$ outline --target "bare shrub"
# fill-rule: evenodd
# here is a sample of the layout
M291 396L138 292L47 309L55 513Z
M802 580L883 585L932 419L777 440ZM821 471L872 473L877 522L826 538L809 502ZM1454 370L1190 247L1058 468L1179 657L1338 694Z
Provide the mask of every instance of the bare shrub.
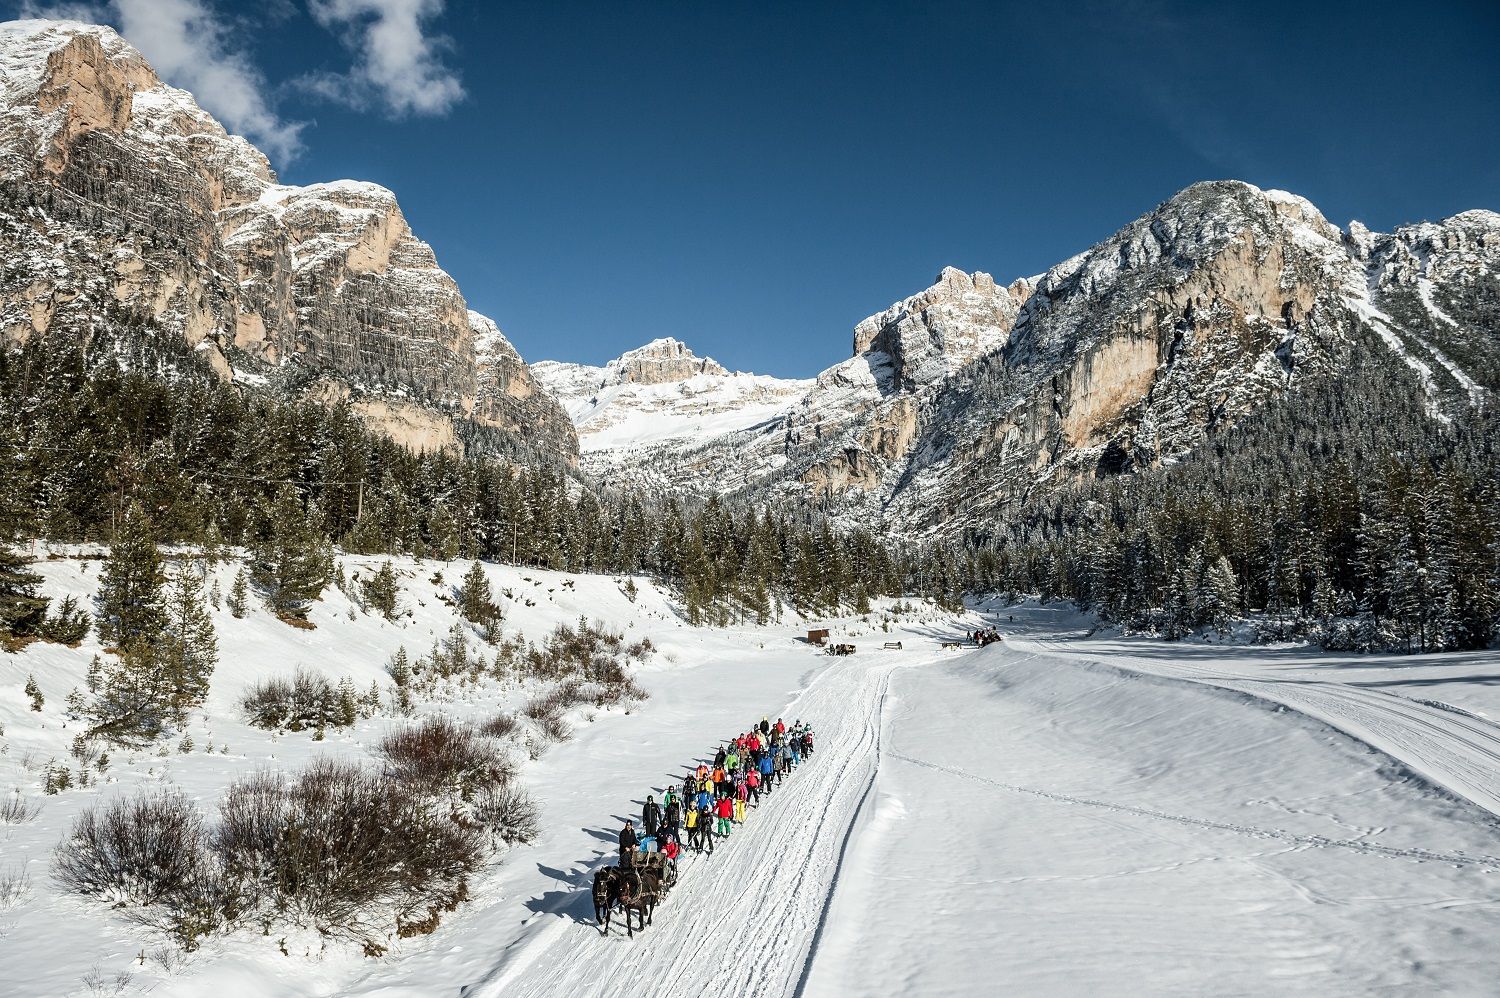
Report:
M486 736L499 739L509 737L519 729L519 722L513 713L500 713L481 723L478 730Z
M202 814L185 796L170 790L115 800L86 809L77 818L69 834L54 850L53 877L67 891L123 904L127 916L140 923L171 931L187 944L221 924L223 907L207 850Z
M473 808L473 815L492 835L507 844L531 843L541 831L539 809L533 798L520 787L508 783L487 791L477 799Z
M40 802L30 802L17 791L0 800L0 824L21 824L33 821L40 815L42 808Z
M32 886L29 876L23 866L0 870L0 912L7 911L24 903L31 894Z
M503 784L513 776L513 770L508 761L497 752L494 746L471 728L459 725L444 717L434 716L414 725L387 735L380 744L391 775L426 793L471 801L477 793Z
M260 877L261 887L248 893L273 896L276 910L313 924L323 932L360 939L386 927L430 919L467 897L467 876L479 865L483 854L480 830L455 822L410 784L348 762L324 759L314 762L300 777L279 787L266 777L257 777L237 796L241 813L215 841L239 876ZM279 821L273 833L267 818L274 815Z
M572 735L572 729L560 715L549 715L538 721L541 732L549 739L556 742L566 742Z

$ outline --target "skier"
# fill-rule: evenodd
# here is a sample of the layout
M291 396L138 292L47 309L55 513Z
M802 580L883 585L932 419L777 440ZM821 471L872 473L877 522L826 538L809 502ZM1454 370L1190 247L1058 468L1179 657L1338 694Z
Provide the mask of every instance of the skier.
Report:
M716 752L713 763L714 769L721 769L725 764L727 754L724 747L720 746Z
M774 769L772 754L768 752L762 756L760 763L761 783L763 792L769 794L771 785L771 779Z
M618 839L620 856L619 867L627 869L633 867L633 858L638 842L637 836L632 822L627 819L624 828L620 831Z
M786 727L781 718L779 718L775 725L775 729L778 734L784 735L786 731Z
M655 800L654 795L648 795L647 801L643 808L642 816L643 820L642 826L648 836L655 836L662 820L662 810Z
M760 776L758 767L751 769L746 778L746 783L748 800L758 806L760 794L759 792L760 782Z
M763 735L769 734L770 726L768 716L764 716L760 724L760 730Z

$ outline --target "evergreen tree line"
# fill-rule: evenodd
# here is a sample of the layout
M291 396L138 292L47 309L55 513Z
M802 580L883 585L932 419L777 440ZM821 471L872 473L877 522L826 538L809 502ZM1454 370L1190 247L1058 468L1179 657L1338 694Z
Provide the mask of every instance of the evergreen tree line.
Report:
M1458 414L1448 423L1427 411L1423 387L1405 366L1360 351L1341 377L1305 385L1179 462L1127 476L1094 478L1046 493L969 532L959 558L966 588L1065 597L1111 621L1176 636L1251 612L1263 615L1268 637L1309 636L1331 647L1422 651L1486 647L1495 638L1500 612L1500 467L1496 459L1497 417L1492 406Z
M0 493L0 541L29 536L76 542L116 542L130 517L154 544L245 545L257 589L283 618L298 619L330 579L334 543L352 552L477 559L575 572L652 575L678 588L692 620L713 623L772 616L782 601L816 613L841 607L865 611L871 598L905 592L958 598L957 571L923 552L896 550L866 530L837 530L813 513L596 487L558 464L527 466L441 452L416 454L369 430L348 406L316 403L274 392L221 384L192 353L148 328L132 327L124 342L98 333L82 341L36 338L18 351L0 354L0 457L7 479ZM0 625L16 634L37 627L37 604L26 601L27 585L12 578L10 588L19 605ZM0 607L7 605L5 565L0 559Z

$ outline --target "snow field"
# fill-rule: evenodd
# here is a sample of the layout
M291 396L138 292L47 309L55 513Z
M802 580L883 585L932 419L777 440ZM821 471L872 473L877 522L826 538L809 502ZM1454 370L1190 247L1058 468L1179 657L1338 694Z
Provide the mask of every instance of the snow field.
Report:
M440 600L469 564L391 559L400 577L405 614L395 624L356 610L345 594L331 587L310 614L316 630L298 630L272 618L254 599L244 620L215 610L221 659L207 704L189 722L194 751L181 755L176 739L147 751L110 750L111 768L101 785L43 797L40 769L50 758L76 769L62 707L68 690L81 685L97 643L92 635L78 650L36 643L18 655L0 655L0 794L17 788L43 811L34 823L0 827L0 870L24 869L33 887L21 906L0 914L0 949L36 955L26 960L0 959L0 994L59 995L81 993L81 978L97 965L104 978L131 973L131 988L159 995L422 995L453 993L513 972L537 946L560 934L569 940L557 953L588 943L611 946L575 919L593 916L586 888L593 866L614 860L614 837L625 815L638 819L644 796L681 777L682 766L766 715L792 717L786 706L804 692L825 718L834 717L836 694L813 695L819 676L834 660L794 640L800 620L769 628L713 630L688 627L676 616L666 596L642 578L633 604L613 579L486 565L495 598L506 609L505 634L539 641L558 623L576 624L581 615L618 630L630 641L649 636L659 649L635 674L652 698L635 708L569 712L574 737L529 762L517 748L521 784L540 802L543 831L537 843L508 850L472 884L474 896L427 936L395 941L389 956L374 961L308 931L243 932L207 940L197 953L181 955L169 971L149 958L170 945L101 903L63 895L49 881L50 852L85 806L118 794L171 784L195 800L211 819L228 783L261 768L295 771L322 754L374 762L380 738L408 721L381 715L315 741L312 732L276 734L251 727L240 718L239 697L256 680L304 667L336 681L347 674L361 693L375 680L387 687L385 664L400 645L415 659L449 631L456 612ZM521 706L537 687L452 687L418 710L477 721ZM68 557L48 560L40 551L47 595L90 597L99 576L99 562ZM650 936L691 910L678 895L662 908ZM21 687L35 673L47 699L43 713L32 713ZM771 831L773 810L762 806L737 833ZM346 572L370 573L387 559L342 556ZM869 626L853 620L831 623L869 643ZM238 566L224 563L212 574L226 594ZM713 857L715 863L751 848L730 838ZM789 802L794 785L818 771L804 766L779 790ZM686 887L710 869L684 863Z
M1042 654L1024 637L929 668L895 672L871 814L854 839L804 993L810 996L892 994L1365 995L1375 993L1492 994L1500 957L1485 943L1500 926L1500 836L1492 817L1316 719L1229 691L1124 672L1085 641ZM1059 623L1022 610L1014 627L1055 634ZM1179 646L1141 641L1142 650L1169 659ZM1227 670L1236 652L1219 650Z

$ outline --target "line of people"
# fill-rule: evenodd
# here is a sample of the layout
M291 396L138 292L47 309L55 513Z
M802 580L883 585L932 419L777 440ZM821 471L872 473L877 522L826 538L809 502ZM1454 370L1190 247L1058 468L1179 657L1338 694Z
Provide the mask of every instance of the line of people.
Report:
M789 727L779 718L773 723L765 716L760 723L718 747L711 764L701 762L684 777L680 787L668 786L660 803L649 794L642 811L641 835L629 819L619 834L620 867L639 866L645 854L662 853L673 880L678 858L687 849L712 855L715 840L730 835L735 825L745 821L750 807L754 807L815 749L813 728L799 721Z

